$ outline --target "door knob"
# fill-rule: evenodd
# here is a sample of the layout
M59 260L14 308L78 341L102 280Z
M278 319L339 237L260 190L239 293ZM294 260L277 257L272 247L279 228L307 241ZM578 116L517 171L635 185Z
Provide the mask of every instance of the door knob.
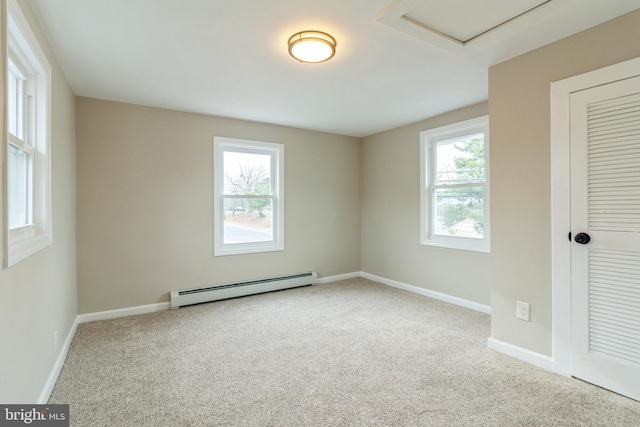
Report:
M586 244L590 242L590 236L586 233L578 233L575 237L574 239L576 243L581 244Z

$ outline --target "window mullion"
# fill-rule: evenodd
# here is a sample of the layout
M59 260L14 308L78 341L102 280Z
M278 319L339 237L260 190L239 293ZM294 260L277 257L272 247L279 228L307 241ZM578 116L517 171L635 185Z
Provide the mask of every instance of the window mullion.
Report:
M21 139L10 133L8 133L8 142L28 154L32 155L34 151L34 147L33 147L26 143Z
M450 189L461 188L478 187L482 187L486 186L484 181L482 182L469 182L454 184L434 184L432 187L435 189Z
M260 199L269 198L273 199L274 195L269 194L261 195L247 195L227 194L222 194L223 199L224 198L241 199Z

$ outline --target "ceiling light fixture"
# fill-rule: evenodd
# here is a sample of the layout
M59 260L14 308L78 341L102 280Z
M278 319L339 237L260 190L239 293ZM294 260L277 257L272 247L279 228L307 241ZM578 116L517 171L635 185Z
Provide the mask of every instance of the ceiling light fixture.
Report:
M327 33L316 31L302 31L291 36L288 42L289 50L289 54L295 59L301 62L312 63L317 63L324 62L330 59L335 55L336 43L335 39Z

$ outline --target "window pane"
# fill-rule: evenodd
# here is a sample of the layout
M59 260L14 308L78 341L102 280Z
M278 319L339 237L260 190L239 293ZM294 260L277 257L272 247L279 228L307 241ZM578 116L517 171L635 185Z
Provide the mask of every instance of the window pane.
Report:
M8 110L7 114L8 120L8 128L9 132L19 138L23 138L22 131L22 104L21 100L22 96L22 80L16 75L10 71L8 73L8 83L7 106Z
M271 195L271 156L267 154L260 154L224 151L224 193L228 195Z
M9 143L8 164L8 220L10 229L26 225L31 222L29 205L31 179L31 155Z
M272 203L272 198L224 198L224 244L245 243L273 241Z
M483 238L484 234L483 230L484 224L484 191L483 187L469 187L465 188L435 189L435 215L434 234L438 235L464 237L469 238Z
M453 139L438 142L436 146L436 184L476 183L485 181L484 172L484 133L478 133Z

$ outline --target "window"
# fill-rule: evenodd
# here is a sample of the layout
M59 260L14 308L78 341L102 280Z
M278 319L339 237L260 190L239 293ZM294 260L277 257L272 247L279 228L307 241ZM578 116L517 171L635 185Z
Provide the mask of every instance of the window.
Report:
M214 255L219 256L284 250L284 217L283 180L284 145L264 142L242 140L222 137L214 137Z
M421 132L421 244L482 252L490 252L488 163L489 134L488 129L488 116L487 116Z
M48 246L51 242L49 130L50 104L50 84L51 68L33 33L15 0L8 0L7 27L6 88L7 129L5 142L6 173L5 178L7 185L5 204L7 251L5 265L9 267Z

